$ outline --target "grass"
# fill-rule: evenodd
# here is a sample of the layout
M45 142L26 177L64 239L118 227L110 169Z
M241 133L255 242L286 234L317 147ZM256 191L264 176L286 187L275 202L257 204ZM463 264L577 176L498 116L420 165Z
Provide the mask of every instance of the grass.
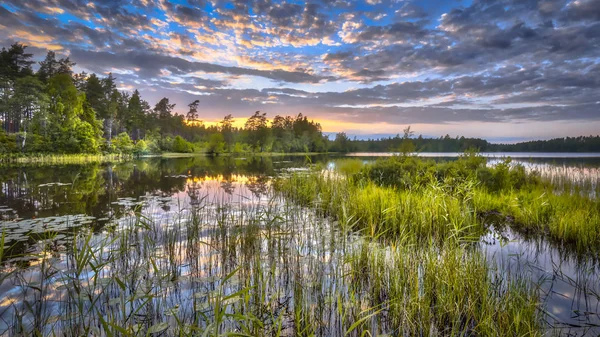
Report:
M410 246L395 245L390 248L379 248L371 243L364 243L351 257L350 275L353 280L352 286L358 289L368 289L364 296L372 303L386 303L382 308L388 320L381 323L395 328L393 335L433 335L456 336L475 335L496 336L535 336L540 334L536 301L533 291L521 282L505 282L496 270L490 268L484 258L463 246L447 247L441 251L430 246L424 249L416 249Z
M286 197L308 206L313 206L322 214L332 216L342 222L352 219L353 229L371 237L377 238L381 237L408 243L414 243L432 241L443 243L450 239L457 241L478 239L483 230L483 226L472 211L472 206L467 208L469 196L455 196L445 191L442 186L434 185L420 192L410 191L399 191L393 188L379 186L371 182L358 185L332 177L315 174L308 177L296 174L290 177L276 181L276 188L284 192Z
M474 197L475 208L485 213L498 212L505 216L509 225L513 228L525 234L542 236L558 244L570 247L581 255L592 255L597 258L600 251L600 202L596 199L585 197L579 194L558 194L542 190L534 190L532 191L508 191L497 194L492 194L481 191L477 192Z
M29 263L20 267L5 265L16 270L10 281L15 287L5 295L0 333L10 335L78 336L83 335L116 336L335 336L431 335L460 336L470 335L535 336L542 334L538 301L533 288L494 269L471 243L472 229L460 223L460 217L469 213L455 208L469 197L466 193L457 199L439 186L432 187L427 198L372 183L357 185L335 185L333 180L312 181L293 176L286 180L289 184L304 182L302 189L306 202L296 202L271 192L258 199L205 193L194 206L180 206L176 212L160 213L154 204L128 210L126 216L99 233L84 229L74 233L64 252L57 251L52 232L33 251L22 253ZM303 205L316 205L311 197L318 189L331 188L329 202L322 201L317 211L321 213L344 198L348 198L335 223ZM409 222L419 222L421 226L401 231ZM429 212L418 216L415 207L427 207ZM396 229L384 231L393 223ZM398 208L395 202L406 202Z
M550 319L538 284L532 282L526 269L514 271L487 259L480 246L481 237L488 232L492 215L520 232L543 237L580 254L597 254L600 238L599 200L593 197L597 185L587 179L579 186L549 173L531 171L507 161L490 168L478 155L468 154L456 161L442 163L410 157L396 157L367 164L357 159L342 159L327 167L314 165L312 170L279 176L259 196L210 191L210 182L204 180L193 205L169 204L173 211L165 211L164 198L138 207L136 202L123 203L119 214L126 214L97 232L81 227L72 231L62 250L53 229L44 234L32 247L16 252L0 237L0 285L8 289L0 303L0 335L75 336L85 335L116 336L540 336L547 333Z
M266 157L289 156L307 156L321 154L325 153L311 152L296 152L290 153L268 152L242 152L234 153L228 152L230 153L219 153L218 156L249 156ZM163 154L156 155L165 158L179 158L199 156L212 156L207 152L180 153L170 152L164 152ZM154 155L149 155L149 157L154 156Z
M575 189L571 184L557 185L537 172L527 172L522 166L512 165L507 161L491 167L485 166L485 159L474 155L468 155L456 161L439 163L412 157L391 158L362 166L355 162L344 161L337 165L335 173L322 174L319 167L308 175L297 174L278 180L275 186L283 195L307 206L313 206L321 213L342 220L353 216L356 229L369 236L411 242L427 242L446 243L452 241L462 242L479 239L486 229L486 218L488 214L501 215L512 228L526 234L542 236L562 245L572 247L578 254L598 257L600 244L600 200L594 197L591 185L586 183Z
M20 165L24 164L47 165L81 164L104 162L116 162L131 158L129 155L109 154L28 154L25 156L0 156L0 165Z

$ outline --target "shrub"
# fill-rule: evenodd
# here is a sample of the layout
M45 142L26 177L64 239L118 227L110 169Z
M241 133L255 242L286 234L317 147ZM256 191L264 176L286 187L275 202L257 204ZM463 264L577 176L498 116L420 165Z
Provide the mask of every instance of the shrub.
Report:
M208 152L212 154L218 154L224 152L225 146L224 138L222 134L220 133L214 133L210 135L209 139L208 148Z
M149 153L147 144L146 143L143 139L137 142L134 147L134 154L138 156L147 154Z
M17 148L16 139L15 135L8 135L3 131L5 130L0 130L0 153L4 154L17 152Z
M134 149L134 143L126 132L122 132L124 133L120 133L117 137L113 138L112 143L113 144L116 151L123 154L129 154L133 153Z
M193 152L193 146L192 144L188 142L180 136L176 136L173 141L172 144L172 151L180 153L189 153Z

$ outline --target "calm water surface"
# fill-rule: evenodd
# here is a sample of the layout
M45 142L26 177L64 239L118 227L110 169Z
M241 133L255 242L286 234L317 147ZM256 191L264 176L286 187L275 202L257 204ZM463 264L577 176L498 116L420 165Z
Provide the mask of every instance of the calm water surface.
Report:
M7 234L5 248L12 257L9 265L26 267L20 277L36 280L36 259L22 255L39 250L39 242L49 230L60 234L52 239L57 251L56 268L68 269L62 250L71 243L72 234L82 230L91 230L99 237L106 235L106 228L125 225L132 220L134 210L140 210L160 226L168 227L181 222L181 214L198 209L207 226L201 237L217 246L226 244L216 239L214 232L222 213L235 218L269 209L268 214L283 212L294 220L276 238L271 235L262 236L257 246L266 264L279 271L268 291L279 294L282 302L295 295L289 287L290 269L281 265L291 263L288 258L295 255L296 272L301 272L326 287L344 287L337 274L343 271L343 250L336 245L336 227L303 211L297 213L279 209L282 205L274 200L270 191L270 178L279 174L302 169L313 163L332 163L337 159L323 155L307 157L295 156L235 158L206 158L202 157L167 159L152 158L116 164L6 167L0 169L0 228ZM537 284L547 312L546 319L551 333L578 336L598 336L600 332L600 269L598 264L584 257L577 257L543 240L523 237L506 229L494 229L482 239L480 245L491 264L508 274L521 274ZM510 154L515 161L552 179L567 179L596 185L599 180L600 157L596 155L548 157ZM0 285L0 335L10 335L9 327L14 321L15 313L23 309L23 301L35 295L16 286L12 280L4 280ZM244 259L238 254L224 248L215 253L208 247L193 253L203 257L195 268L185 266L178 272L191 274L203 270L203 285L210 287L211 279L224 264L225 259ZM195 282L188 282L175 297L169 296L168 301L183 308L197 292ZM66 310L59 299L46 310L55 316ZM368 161L376 159L373 154L350 154ZM57 286L51 296L60 298L61 292ZM322 335L336 335L333 330L322 330ZM319 300L322 290L313 294L315 302ZM334 326L338 323L333 318L328 324ZM492 164L499 158L489 158Z

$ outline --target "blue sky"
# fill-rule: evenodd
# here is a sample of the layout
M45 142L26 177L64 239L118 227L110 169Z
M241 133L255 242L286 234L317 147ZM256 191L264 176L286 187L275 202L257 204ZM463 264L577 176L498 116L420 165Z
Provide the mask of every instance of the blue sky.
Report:
M322 123L325 132L343 131L360 136L399 133L407 124L426 136L461 135L497 139L525 139L597 134L600 129L600 0L491 0L457 1L368 0L351 2L338 0L302 1L241 0L227 1L184 0L172 1L149 0L6 0L0 4L0 45L23 42L40 60L49 49L76 62L76 70L116 76L123 91L138 89L151 105L166 95L176 104L176 110L182 114L190 102L199 98L201 117L209 123L231 113L241 121L258 109L271 116L303 113Z

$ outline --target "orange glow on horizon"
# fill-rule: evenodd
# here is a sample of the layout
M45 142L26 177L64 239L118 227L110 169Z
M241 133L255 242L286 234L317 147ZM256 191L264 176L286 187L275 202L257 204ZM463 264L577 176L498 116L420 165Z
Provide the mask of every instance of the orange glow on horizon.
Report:
M226 177L220 174L218 175L210 175L191 177L186 180L186 184L201 183L209 181L226 182L246 183L252 180L251 178L245 175L231 174Z
M368 133L402 133L402 130L408 125L400 124L393 124L385 122L377 122L369 123L367 128L365 128L366 124L359 122L351 122L333 119L311 119L309 116L309 120L320 124L323 132L329 132L333 133L355 131L359 130ZM220 120L203 120L201 121L185 121L186 124L190 126L194 125L196 126L215 127L220 127ZM246 122L250 118L246 117L234 118L233 127L239 129L243 128ZM431 129L431 125L425 126L424 124L418 129ZM273 119L268 119L268 124L271 125Z

